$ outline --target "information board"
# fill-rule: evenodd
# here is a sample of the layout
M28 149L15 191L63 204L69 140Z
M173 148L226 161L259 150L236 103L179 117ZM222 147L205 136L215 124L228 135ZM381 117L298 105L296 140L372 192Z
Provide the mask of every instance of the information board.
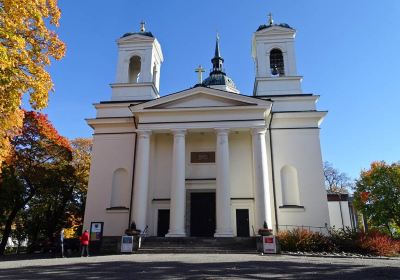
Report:
M276 237L274 236L263 236L263 251L264 253L275 254L277 253L277 246Z
M133 236L122 236L121 241L121 253L132 253L133 249Z
M102 222L93 222L91 223L90 232L90 240L93 241L101 241L103 231L103 227L104 223Z

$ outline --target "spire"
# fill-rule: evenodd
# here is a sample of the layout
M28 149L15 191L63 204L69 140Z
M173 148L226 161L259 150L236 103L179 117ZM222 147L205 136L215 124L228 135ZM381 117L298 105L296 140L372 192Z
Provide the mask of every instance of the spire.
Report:
M220 51L219 40L219 36L217 33L216 40L215 51L214 56L211 60L213 67L210 72L209 77L204 80L201 84L197 84L196 86L202 85L200 86L210 87L235 93L240 93L236 88L234 83L231 78L228 77L224 71L223 66L224 60L221 56ZM201 78L200 66L196 71L199 76L199 82Z
M223 73L223 65L224 59L221 57L220 52L219 41L219 37L218 32L216 38L215 54L211 61L213 65L212 73Z
M220 57L220 53L219 42L219 35L217 32L216 38L216 42L215 53L215 57Z

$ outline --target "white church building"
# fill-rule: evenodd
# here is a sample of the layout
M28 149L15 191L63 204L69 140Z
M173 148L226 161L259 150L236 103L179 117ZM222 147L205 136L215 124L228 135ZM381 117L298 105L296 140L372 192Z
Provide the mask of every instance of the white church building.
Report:
M90 229L92 223L103 223L103 237L120 237L134 220L138 229L143 230L147 227L149 236L183 237L190 236L219 237L252 236L266 223L275 232L289 227L302 226L314 228L329 226L328 205L324 182L320 142L320 125L327 112L315 109L319 96L302 92L301 85L302 76L297 73L295 51L295 30L287 24L273 24L271 17L269 23L260 26L252 36L252 55L255 65L254 88L253 93L241 93L225 72L218 37L209 76L202 80L202 68L198 67L199 82L191 88L177 92L160 95L159 88L163 55L161 45L152 33L145 31L143 23L140 32L124 34L118 41L118 59L115 83L111 84L111 99L94 104L97 111L96 117L86 121L94 129L92 159L84 223L84 229Z

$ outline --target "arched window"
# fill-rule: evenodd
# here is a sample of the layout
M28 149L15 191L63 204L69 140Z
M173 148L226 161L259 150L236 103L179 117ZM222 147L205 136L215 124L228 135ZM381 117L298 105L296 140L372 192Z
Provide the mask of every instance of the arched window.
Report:
M279 49L272 49L270 53L270 64L271 74L274 76L283 76L285 75L284 66L284 61L282 51Z
M133 56L130 58L129 67L129 82L132 83L138 83L141 70L141 58L138 56Z
M125 169L121 168L115 170L113 174L112 186L111 201L111 207L128 207L129 205L129 190L128 173Z
M286 165L281 170L281 179L282 197L282 201L283 205L298 205L300 204L299 197L299 193L298 176L296 168L292 166Z

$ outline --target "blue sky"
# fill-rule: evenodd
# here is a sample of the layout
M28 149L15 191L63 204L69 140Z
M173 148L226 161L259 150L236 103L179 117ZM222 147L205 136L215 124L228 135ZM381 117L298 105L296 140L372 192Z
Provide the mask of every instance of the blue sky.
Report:
M297 30L296 43L297 66L299 75L304 76L302 87L304 92L321 95L317 108L330 111L321 128L321 140L323 159L329 161L337 168L354 178L358 177L360 170L368 167L370 162L375 160L398 161L400 152L399 138L400 68L400 1L393 0L377 1L321 1L317 0L309 1L236 0L224 1L159 1L152 0L140 1L133 0L97 1L91 0L81 1L59 0L62 16L58 33L67 45L67 54L63 60L55 62L49 69L55 84L55 93L51 94L49 107L45 111L61 134L70 138L91 136L92 131L83 119L96 116L92 103L110 99L111 91L109 84L114 82L117 58L116 39L126 32L138 31L140 20L146 20L146 29L156 36L162 47L165 60L161 69L161 96L191 87L196 83L195 67L200 63L209 70L214 49L216 30L220 34L221 50L227 74L233 79L242 94L252 94L254 80L254 67L251 55L251 36L259 25L266 23L268 13L272 12L276 23L286 22Z

